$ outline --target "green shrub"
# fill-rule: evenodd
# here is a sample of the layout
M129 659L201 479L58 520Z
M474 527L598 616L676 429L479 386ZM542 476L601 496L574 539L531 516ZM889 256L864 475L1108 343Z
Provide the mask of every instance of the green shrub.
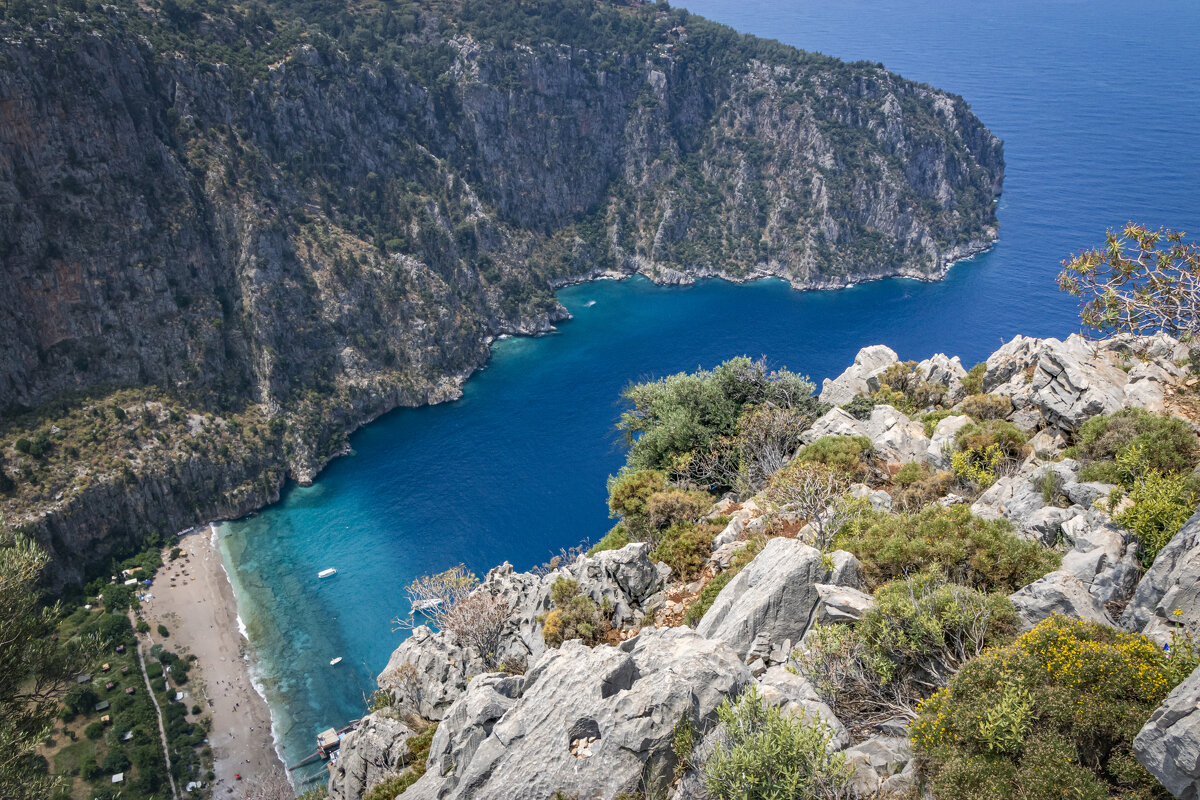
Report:
M559 577L551 587L551 599L555 608L547 614L543 622L543 637L548 647L559 647L565 641L580 639L585 645L592 646L599 644L610 629L610 625L598 604L589 597L582 595L577 581Z
M877 404L875 400L864 395L858 394L849 402L840 407L859 420L865 420L869 418L873 409Z
M1170 656L1149 639L1095 624L1055 615L1009 645L989 650L959 671L949 685L923 702L910 732L936 799L1010 800L1017 797L1128 798L1166 797L1159 785L1133 758L1131 747L1133 739L1170 690L1193 670L1198 661L1188 648L1176 648Z
M1148 464L1142 445L1134 444L1119 454L1116 461L1124 484L1129 487L1128 496L1133 505L1118 514L1114 520L1132 531L1142 543L1142 559L1145 566L1152 564L1158 553L1174 536L1195 511L1199 497L1192 477L1172 472L1164 473Z
M1013 423L998 419L991 419L967 424L956 433L955 441L956 447L960 452L970 450L981 451L993 445L998 447L1006 459L1016 461L1024 458L1027 454L1027 437Z
M103 722L97 720L89 724L85 729L84 733L87 738L93 740L98 739L103 736L105 727Z
M719 530L714 526L684 522L678 522L662 534L658 544L651 554L653 561L661 561L670 566L676 579L686 581L694 580L706 560L712 553L711 543Z
M870 474L873 449L870 439L860 436L825 436L800 449L796 459L803 462L813 462L823 464L833 469L841 471L854 480L863 480Z
M144 634L149 632L150 628L149 623L143 618L139 617L136 622L136 629L139 634Z
M1036 543L1022 540L1012 532L1012 526L1005 520L986 520L972 515L967 507L931 505L918 512L893 515L870 511L843 527L834 545L854 553L862 563L863 576L869 588L874 589L889 581L936 564L944 570L951 581L982 590L1011 592L1056 569L1062 558Z
M991 487L999 477L999 471L1006 461L1003 452L998 444L992 444L982 448L975 448L954 452L951 457L952 472L966 485L982 490Z
M785 370L769 371L763 361L752 361L745 357L728 360L712 370L675 374L659 380L631 385L622 395L634 408L623 414L617 427L625 433L630 446L627 462L632 469L673 469L682 458L711 451L720 437L734 437L744 408L757 405L794 410L811 420L822 408L813 395L815 386L807 379Z
M1111 462L1134 445L1141 447L1147 467L1163 472L1191 472L1200 456L1195 435L1187 423L1175 417L1154 415L1138 407L1119 411L1111 415L1093 417L1084 422L1080 429L1075 453L1086 463L1081 477L1087 480L1102 479L1099 475L1112 476L1100 462Z
M724 735L703 764L704 785L714 800L822 800L841 796L854 772L846 763L844 754L828 752L832 734L823 721L802 716L796 717L764 702L752 685L735 703L727 699L717 711Z
M666 530L680 523L692 523L712 506L712 498L704 492L683 490L675 488L669 488L651 495L645 502L645 524L651 533L650 537L651 541L658 539L658 533Z
M982 393L983 389L983 378L987 367L986 362L980 362L972 367L968 372L967 376L962 379L962 386L968 395L974 395Z
M902 465L898 470L893 478L893 483L898 486L903 487L908 487L928 477L930 473L927 465L922 462L909 462Z
M169 631L166 626L160 623L157 626L156 630L159 635L164 638L169 638Z
M652 495L663 490L666 485L666 473L658 470L643 470L623 469L615 476L609 478L608 485L609 498L608 503L611 515L615 517L637 518L645 515L647 502Z
M968 415L974 420L981 421L1004 419L1012 413L1014 407L1010 398L1006 396L989 394L974 394L966 398L961 405L961 413Z
M876 605L855 625L816 625L805 638L806 646L793 654L799 672L807 678L844 723L855 725L874 723L893 717L899 709L911 709L984 647L1011 641L1017 619L1011 604L1003 594L988 594L947 582L942 572L935 569L887 583L875 593Z
M933 474L927 474L917 481L901 487L892 494L894 507L903 511L916 511L950 493L955 484L955 476L952 472L940 471Z
M940 421L950 416L955 416L957 412L945 409L940 409L922 414L919 419L923 423L925 435L929 438L933 436L937 426Z
M888 404L906 413L910 414L925 408L942 404L947 388L941 384L922 381L915 373L916 361L906 361L890 365L879 377L880 389L873 393L871 399L878 403Z
M875 592L876 605L864 614L855 629L865 646L867 658L883 682L926 683L947 675L988 646L1009 641L1015 631L1016 617L1012 605L1003 593L988 594L968 587L950 583L939 569L935 568L886 583Z
M603 551L620 549L632 541L627 528L623 522L618 522L602 539L589 549L587 555L592 556Z

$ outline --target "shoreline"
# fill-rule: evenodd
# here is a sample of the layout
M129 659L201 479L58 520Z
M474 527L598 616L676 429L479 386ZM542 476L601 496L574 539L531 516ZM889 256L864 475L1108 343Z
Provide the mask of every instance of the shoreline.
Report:
M151 626L151 636L157 638L157 625L164 625L171 635L162 639L163 647L197 657L187 689L193 704L199 704L213 721L208 740L213 754L213 798L233 793L237 786L289 775L278 750L275 718L254 675L254 654L238 611L232 585L215 540L219 534L215 523L209 523L181 537L164 550L164 566L158 572L150 593L153 598L142 603L142 613ZM183 555L173 561L168 559L171 546L183 548Z

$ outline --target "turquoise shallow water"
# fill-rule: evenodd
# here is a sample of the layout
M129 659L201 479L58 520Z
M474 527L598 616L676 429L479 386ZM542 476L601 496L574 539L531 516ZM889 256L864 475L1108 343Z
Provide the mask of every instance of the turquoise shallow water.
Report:
M403 588L414 576L464 562L480 572L506 559L522 570L542 561L562 546L600 537L608 527L603 482L623 461L613 429L621 387L634 380L717 363L734 355L760 356L818 378L839 373L862 345L884 341L908 359L943 350L973 364L1017 333L1062 336L1078 328L1073 301L1058 292L1053 282L1062 257L1103 240L1104 229L1132 219L1200 230L1200 131L1200 6L1190 2L1097 0L1014 0L986 7L966 0L842 0L838 1L692 0L687 8L738 28L844 58L877 60L902 74L962 94L1006 145L1007 177L1000 209L1001 241L992 251L956 267L944 282L887 281L834 292L796 293L777 280L737 286L711 280L690 288L658 288L641 279L571 287L559 296L575 317L547 338L498 341L489 367L469 381L460 402L391 413L352 437L353 454L332 463L311 488L290 487L280 503L252 518L221 526L221 542L249 637L259 653L260 680L275 713L282 751L290 764L312 750L316 731L360 715L377 674L402 636L388 621L406 609ZM337 567L337 577L318 582L319 569Z

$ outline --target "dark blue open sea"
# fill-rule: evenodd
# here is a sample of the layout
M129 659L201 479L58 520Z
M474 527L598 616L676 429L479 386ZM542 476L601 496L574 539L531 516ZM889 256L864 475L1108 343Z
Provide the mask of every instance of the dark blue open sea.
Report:
M955 267L945 281L933 284L894 280L823 293L797 293L778 280L738 286L710 280L690 288L657 288L642 279L572 287L559 295L575 318L550 337L497 342L490 366L469 381L460 402L391 413L352 437L353 454L332 463L311 488L290 488L281 502L255 517L221 526L222 548L236 589L241 617L259 657L259 680L275 713L275 732L289 764L312 750L316 731L360 715L377 675L402 637L388 621L407 609L403 588L414 576L463 562L479 572L507 559L521 570L545 560L560 547L601 536L608 527L604 481L623 461L613 429L621 388L631 381L716 363L746 353L818 378L839 373L861 346L881 342L916 360L938 351L961 355L968 367L1017 333L1061 337L1079 328L1073 300L1056 291L1059 262L1130 219L1200 232L1200 4L1191 0L1020 0L990 3L962 0L690 0L688 9L748 32L843 58L879 61L903 75L960 94L1005 144L1007 174L999 211L1002 239L992 251ZM318 582L317 571L335 566L337 577Z

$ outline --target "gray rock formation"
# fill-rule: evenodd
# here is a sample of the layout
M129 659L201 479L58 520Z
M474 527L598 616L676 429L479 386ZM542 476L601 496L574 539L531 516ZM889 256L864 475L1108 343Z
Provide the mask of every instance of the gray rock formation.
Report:
M1200 669L1197 669L1171 692L1147 722L1133 742L1133 750L1136 758L1168 791L1181 800L1198 800L1200 796Z
M340 756L330 767L329 794L331 800L358 800L377 783L406 766L409 753L407 741L414 733L407 725L387 712L380 712L366 716L356 729L345 736L339 748Z
M808 444L822 437L835 435L862 436L870 439L878 456L888 463L899 464L915 461L924 461L928 456L930 440L924 433L924 427L889 405L878 405L873 408L868 419L861 421L840 408L834 408L814 422L813 426L801 435L802 442Z
M1107 515L1097 511L1090 511L1077 514L1060 525L1064 541L1070 548L1063 558L1061 569L1077 577L1099 604L1124 603L1133 593L1141 573L1138 557L1139 546L1135 537L1128 531L1114 524Z
M507 563L491 570L475 591L490 594L511 609L509 620L503 631L495 660L498 664L509 658L530 664L545 651L541 619L552 609L551 588L559 577L578 581L580 593L612 609L611 620L616 627L629 626L647 611L645 604L663 589L670 570L649 560L650 546L645 543L632 543L618 550L601 552L592 557L580 556L577 560L547 574L518 573ZM484 672L488 666L477 652L457 646L452 635L420 626L394 651L378 681L380 688L388 692L396 705L410 708L426 719L440 720L474 675Z
M966 397L966 392L962 384L962 379L967 377L967 372L962 365L959 356L948 357L944 354L938 353L918 363L913 372L919 380L929 383L945 386L947 390L943 405L948 407L956 404Z
M847 623L856 622L876 604L873 596L852 587L826 584L816 584L815 586L819 599L815 614L815 621L820 624Z
M911 745L906 737L876 736L845 750L846 762L853 770L853 776L849 788L853 796L861 798L897 795L914 787L916 782L915 767Z
M1143 633L1164 644L1169 641L1173 631L1186 631L1200 635L1200 512L1183 524L1180 530L1157 555L1154 562L1138 584L1133 597L1121 616L1120 625L1129 630Z
M951 464L951 455L955 449L955 440L958 433L961 429L972 422L969 416L961 414L947 417L939 421L934 429L925 457L926 461L936 469L948 469Z
M725 642L743 659L753 651L770 650L769 645L787 640L798 642L809 626L820 597L815 586L820 583L857 585L857 560L850 554L840 550L833 555L832 572L819 551L795 539L775 538L769 541L762 551L723 588L696 628L698 633L708 638Z
M856 356L853 364L835 379L824 379L819 397L821 402L839 406L850 402L856 395L869 393L872 389L868 381L884 371L891 365L900 362L897 354L890 348L883 345L874 345L861 349Z
M643 783L662 790L673 774L675 758L672 748L673 728L685 714L701 728L709 726L721 701L748 685L751 676L730 648L685 628L648 629L616 648L603 645L590 649L575 641L544 653L523 678L474 681L446 716L438 733L429 771L405 794L406 800L446 799L509 800L514 797L552 797L558 790L569 796L608 797L639 790ZM441 768L453 761L452 772Z
M1055 614L1073 617L1115 627L1115 623L1101 604L1089 593L1088 588L1079 578L1068 572L1060 570L1049 574L1010 595L1010 599L1017 613L1021 628L1026 631Z

